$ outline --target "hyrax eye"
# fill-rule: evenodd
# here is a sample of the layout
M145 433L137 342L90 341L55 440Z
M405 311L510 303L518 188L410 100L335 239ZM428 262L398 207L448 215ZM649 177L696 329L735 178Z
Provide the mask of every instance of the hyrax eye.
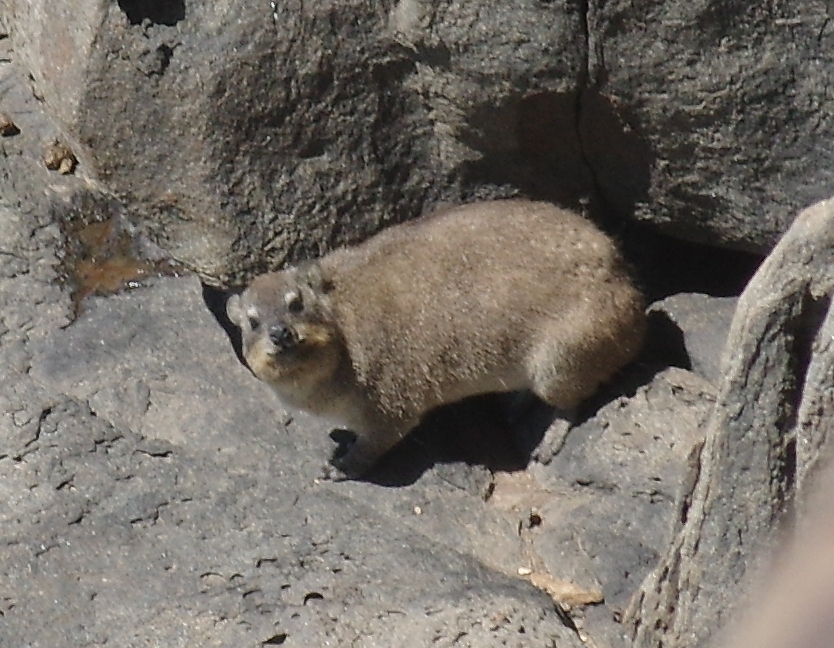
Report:
M302 311L304 307L302 296L300 292L296 291L291 291L285 294L284 301L287 308L291 313L298 313Z
M254 332L258 330L260 326L260 322L258 318L249 315L248 320L248 324L251 330Z

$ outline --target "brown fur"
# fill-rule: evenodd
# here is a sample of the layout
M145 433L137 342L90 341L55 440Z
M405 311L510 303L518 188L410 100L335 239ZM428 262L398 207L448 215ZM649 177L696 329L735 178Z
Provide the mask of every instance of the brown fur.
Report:
M358 435L348 454L334 462L347 476L358 476L415 426L428 410L479 393L528 389L548 403L563 409L573 408L637 355L645 328L642 297L630 281L623 262L612 242L586 219L552 205L524 200L506 200L471 204L388 229L360 246L338 250L309 265L259 276L238 300L230 301L229 316L242 327L244 354L251 369L289 404L326 417ZM271 341L267 329L276 323L295 332L291 350L282 350ZM291 312L284 295L301 292L302 310ZM260 322L256 331L250 326L250 320Z

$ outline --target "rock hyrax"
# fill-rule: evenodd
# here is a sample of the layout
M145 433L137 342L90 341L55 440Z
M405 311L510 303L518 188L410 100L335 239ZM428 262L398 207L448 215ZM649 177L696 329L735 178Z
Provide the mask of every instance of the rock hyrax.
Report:
M331 460L341 476L358 477L411 430L430 409L481 393L529 390L550 405L571 410L637 355L646 325L642 297L629 278L625 264L611 240L585 218L549 204L518 199L483 202L444 210L419 220L392 227L358 246L337 250L316 261L257 277L241 295L230 298L227 314L242 329L243 355L254 374L273 387L286 404L312 412L355 434L355 441L346 453Z

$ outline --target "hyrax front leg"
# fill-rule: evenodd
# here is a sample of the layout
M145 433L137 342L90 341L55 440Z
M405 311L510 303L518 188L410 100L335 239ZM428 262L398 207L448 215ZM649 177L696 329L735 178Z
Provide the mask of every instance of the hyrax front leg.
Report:
M380 428L365 429L359 432L351 430L355 438L352 442L346 442L347 449L339 448L331 458L327 473L328 478L335 481L358 478L370 470L377 461L406 435L410 427L397 426L388 428L384 427Z

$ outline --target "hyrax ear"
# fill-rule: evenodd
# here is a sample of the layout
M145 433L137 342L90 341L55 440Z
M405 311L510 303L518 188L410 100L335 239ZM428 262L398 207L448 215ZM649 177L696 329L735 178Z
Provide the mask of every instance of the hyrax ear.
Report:
M322 269L318 263L314 262L309 263L299 267L299 271L304 280L316 294L326 294L333 290L334 286L333 282Z
M226 305L226 311L230 321L240 327L242 322L242 312L240 295L234 294L228 298Z

